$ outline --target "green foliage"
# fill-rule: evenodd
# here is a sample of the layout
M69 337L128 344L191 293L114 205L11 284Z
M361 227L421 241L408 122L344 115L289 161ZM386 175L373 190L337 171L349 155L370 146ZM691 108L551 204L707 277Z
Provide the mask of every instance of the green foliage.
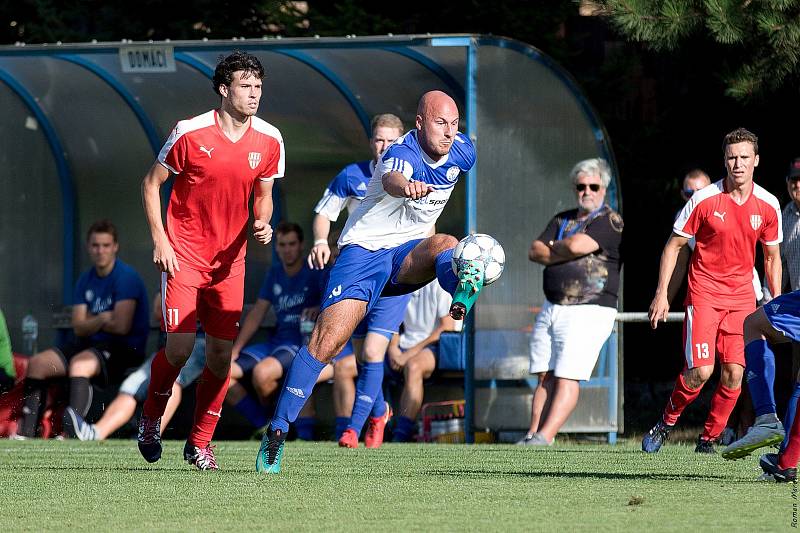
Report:
M743 100L770 92L796 80L800 71L800 0L606 0L601 2L612 25L624 36L633 41L644 43L656 51L669 52L688 44L690 39L699 37L726 48L732 57L729 65L723 65L722 70L730 70L726 77L728 95Z
M789 529L792 519L792 487L756 481L755 458L729 463L716 456L698 456L691 446L668 443L657 456L640 452L638 440L613 446L565 444L543 449L504 445L386 445L378 450L338 448L335 443L287 443L284 473L267 477L253 471L258 442L220 442L216 449L221 471L198 473L180 459L183 442L166 441L164 458L150 466L139 457L134 441L116 440L101 442L0 440L0 518L4 531L265 531L330 531L586 531L759 531Z

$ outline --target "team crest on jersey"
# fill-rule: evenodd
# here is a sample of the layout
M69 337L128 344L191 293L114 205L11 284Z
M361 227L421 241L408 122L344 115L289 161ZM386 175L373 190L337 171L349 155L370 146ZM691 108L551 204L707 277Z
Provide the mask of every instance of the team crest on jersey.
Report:
M248 159L249 165L251 169L256 169L259 164L261 160L261 153L257 152L250 152L248 155Z
M761 215L750 215L750 223L753 230L758 230L762 223L762 219Z
M446 175L447 180L451 182L455 182L460 172L460 168L457 166L452 166L447 170Z
M89 289L85 291L85 298L87 302L89 302L93 301L94 298L94 294L92 290L90 289Z
M273 286L273 293L275 296L279 296L282 292L282 288L280 284L276 283Z

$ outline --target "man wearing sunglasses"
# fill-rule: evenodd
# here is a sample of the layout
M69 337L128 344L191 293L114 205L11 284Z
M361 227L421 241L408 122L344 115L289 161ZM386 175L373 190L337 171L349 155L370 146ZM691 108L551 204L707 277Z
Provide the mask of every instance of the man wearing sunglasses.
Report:
M699 453L715 453L713 445L722 432L739 396L746 357L750 377L751 353L745 351L743 327L745 317L756 308L756 298L752 284L756 242L761 242L764 252L764 270L771 294L780 295L781 272L779 244L782 240L780 207L777 198L753 182L753 173L759 162L757 137L746 129L740 128L724 136L723 149L726 177L694 194L676 219L672 233L663 250L660 265L657 290L649 311L650 324L655 330L660 320L665 320L669 309L667 288L680 252L693 237L696 242L689 269L684 326L684 369L678 377L661 419L643 438L642 451L649 453L658 452L683 411L699 394L704 384L711 377L717 357L721 364L720 382L712 398L711 407L703 432L699 437L695 451ZM759 400L751 384L750 388L757 417Z
M580 161L572 170L571 175L577 202L577 208L557 214L529 249L529 259L545 266L543 278L545 301L534 325L530 349L531 357L530 373L538 375L539 381L533 397L530 429L518 445L549 446L576 406L579 394L579 382L589 379L602 347L612 330L617 311L617 297L621 263L620 252L623 224L621 216L605 204L605 194L611 178L609 165L602 158Z

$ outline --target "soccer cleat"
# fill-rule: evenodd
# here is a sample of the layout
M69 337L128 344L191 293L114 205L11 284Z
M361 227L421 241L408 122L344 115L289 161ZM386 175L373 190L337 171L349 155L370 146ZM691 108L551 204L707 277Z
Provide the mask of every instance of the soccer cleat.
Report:
M358 448L358 434L352 429L348 427L343 433L338 442L339 447L349 448L353 449Z
M454 320L463 320L466 315L471 309L483 287L484 281L484 272L485 266L483 262L479 260L459 260L457 274L459 282L455 291L449 313Z
M70 438L76 438L82 441L97 440L95 429L93 424L88 423L72 408L68 406L65 408L62 421L64 430Z
M713 442L710 440L703 439L701 434L698 438L697 444L695 449L695 453L710 454L715 454L717 453L713 446Z
M278 474L281 470L281 464L286 436L281 430L272 430L269 426L263 435L256 461L256 471L269 474Z
M642 443L642 451L649 453L657 453L663 444L667 439L672 426L665 423L662 418L643 438Z
M779 464L779 455L775 453L762 454L759 461L759 464L765 474L771 476L777 482L796 482L796 468L792 468L780 469Z
M515 444L525 446L552 446L554 440L549 441L539 433L537 432L532 434L527 434Z
M393 413L391 408L387 402L383 402L386 404L386 411L384 415L379 417L369 417L364 442L366 448L378 448L382 445L384 437L384 432L386 425L391 418Z
M194 445L187 441L183 450L184 458L189 464L194 466L199 470L219 470L213 449L213 446L207 446L202 448Z
M721 454L724 459L729 460L739 459L747 456L756 450L760 448L781 443L784 439L785 433L782 423L778 421L772 423L752 426L743 437L729 445Z
M162 452L162 448L160 430L161 417L152 419L143 414L141 415L137 437L139 451L148 463L154 463L160 459Z
M721 445L725 446L729 445L737 439L736 431L730 427L726 427L723 431L719 438L717 442Z

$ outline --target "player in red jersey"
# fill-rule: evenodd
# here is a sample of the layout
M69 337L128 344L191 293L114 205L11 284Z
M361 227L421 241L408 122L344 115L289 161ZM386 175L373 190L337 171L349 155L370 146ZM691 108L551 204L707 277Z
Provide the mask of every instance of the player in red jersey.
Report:
M782 240L782 216L777 198L753 182L753 172L759 161L757 136L741 127L726 135L723 144L726 178L695 192L674 223L673 232L662 253L657 290L649 310L650 325L655 329L659 320L665 319L669 309L667 288L680 251L693 236L696 242L689 269L683 337L685 368L678 378L662 418L643 438L642 450L651 454L658 451L685 407L695 399L713 371L715 359L719 358L721 365L720 383L713 396L709 415L695 451L699 453L715 453L712 443L719 437L739 396L745 361L743 334L743 319L755 309L755 295L752 282L756 242L761 242L764 250L766 278L771 294L780 295L781 271L779 244Z
M245 256L248 226L248 200L255 189L253 236L264 245L271 241L272 190L274 179L284 175L284 149L280 131L255 116L262 92L263 67L257 58L247 53L236 51L220 61L214 73L213 86L221 98L220 108L178 123L142 183L143 202L154 245L153 261L162 272L163 315L162 324L167 333L166 347L155 356L152 365L152 376L139 427L138 444L141 453L148 462L155 462L161 457L160 420L176 377L191 353L198 319L206 331L206 365L197 387L194 423L184 449L184 458L200 470L218 469L210 442L219 417L230 375L232 344L237 335L243 302ZM167 213L167 230L162 223L159 189L172 172L176 175Z

